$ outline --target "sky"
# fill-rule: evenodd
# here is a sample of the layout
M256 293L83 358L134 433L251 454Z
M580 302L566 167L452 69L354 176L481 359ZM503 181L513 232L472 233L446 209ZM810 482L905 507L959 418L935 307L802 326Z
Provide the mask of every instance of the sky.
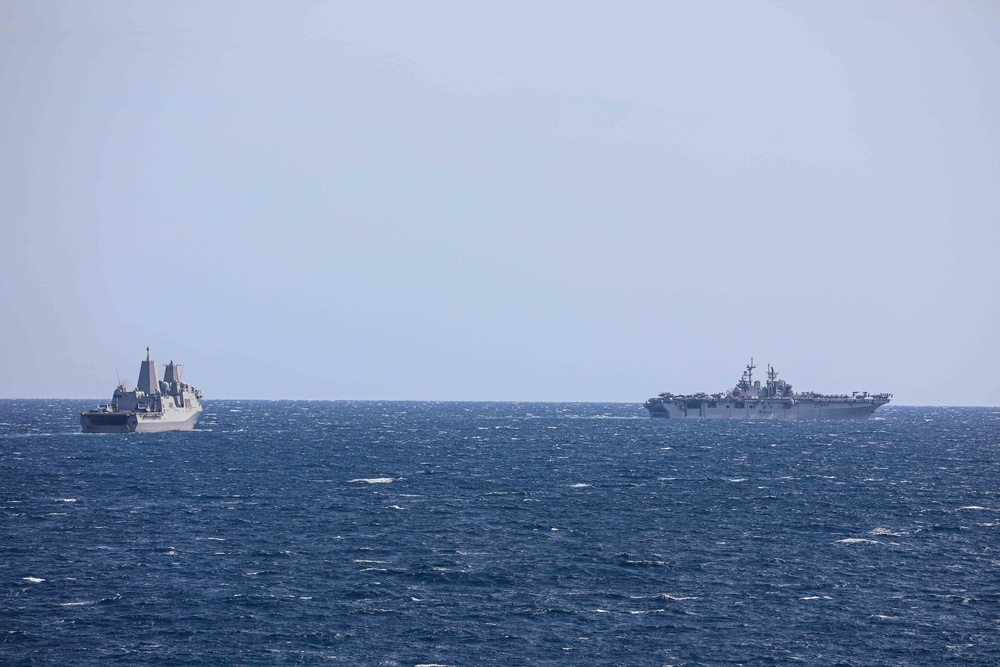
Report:
M185 366L184 378L211 398L579 401L640 402L660 392L714 392L733 387L751 356L761 370L770 362L795 389L835 393L887 391L903 405L1000 405L1000 5L994 2L868 1L538 2L77 2L0 0L0 397L108 398L120 378L133 387L148 345L160 368L172 359Z

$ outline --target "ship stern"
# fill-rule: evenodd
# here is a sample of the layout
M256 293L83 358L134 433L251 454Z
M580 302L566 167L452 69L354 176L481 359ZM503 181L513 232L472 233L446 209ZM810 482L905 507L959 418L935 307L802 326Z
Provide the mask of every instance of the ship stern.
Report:
M80 413L81 428L83 433L130 433L136 431L138 420L133 412L111 412L91 411Z

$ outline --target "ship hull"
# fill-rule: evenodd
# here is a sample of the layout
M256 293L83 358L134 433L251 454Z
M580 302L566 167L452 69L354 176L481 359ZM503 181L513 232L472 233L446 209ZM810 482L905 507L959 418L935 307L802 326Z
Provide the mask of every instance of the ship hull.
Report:
M94 411L81 413L81 426L84 433L143 433L192 430L196 424L201 414L201 410L193 411L175 412L164 414L148 414L132 412L110 412Z
M868 400L818 401L769 401L745 402L733 401L729 402L717 401L667 401L652 399L645 404L652 418L687 419L725 419L816 420L865 419L887 402Z

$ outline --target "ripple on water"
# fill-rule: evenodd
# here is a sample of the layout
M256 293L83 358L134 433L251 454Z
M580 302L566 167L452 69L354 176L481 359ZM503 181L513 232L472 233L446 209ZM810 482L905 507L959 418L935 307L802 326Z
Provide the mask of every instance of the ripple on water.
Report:
M1000 664L993 597L1000 566L995 554L1000 425L994 410L887 408L878 420L844 423L675 422L645 419L637 405L208 401L203 431L82 438L72 417L83 402L0 401L0 562L5 581L0 616L9 620L0 652L12 664L221 664L307 663L411 665L597 664Z

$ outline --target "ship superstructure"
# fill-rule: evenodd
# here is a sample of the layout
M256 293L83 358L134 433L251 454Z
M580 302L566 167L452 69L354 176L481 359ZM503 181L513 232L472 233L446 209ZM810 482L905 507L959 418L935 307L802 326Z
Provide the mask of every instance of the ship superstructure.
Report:
M154 432L193 429L202 412L201 400L202 392L181 381L181 366L172 361L166 365L163 380L158 381L155 362L150 358L147 346L147 358L141 364L137 386L130 392L123 382L115 389L111 402L101 405L97 409L80 413L82 430L86 433Z
M890 402L892 394L884 393L854 392L850 395L826 395L813 392L796 393L786 381L777 379L777 372L768 364L766 384L752 378L756 368L752 358L734 389L714 394L703 393L679 395L664 393L645 401L651 417L664 418L741 419L852 419L868 417L879 407Z

